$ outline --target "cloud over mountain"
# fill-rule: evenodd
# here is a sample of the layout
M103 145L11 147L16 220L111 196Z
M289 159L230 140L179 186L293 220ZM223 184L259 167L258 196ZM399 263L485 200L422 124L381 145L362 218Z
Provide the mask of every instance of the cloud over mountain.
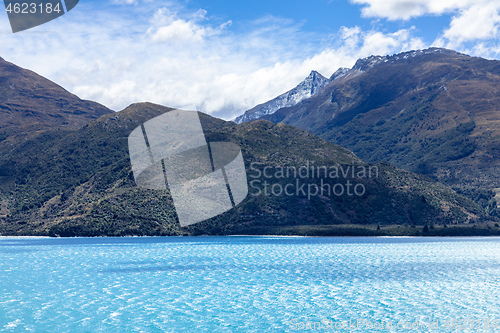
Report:
M117 111L135 101L150 101L160 104L174 106L194 105L201 110L226 119L231 119L248 109L293 88L314 69L328 77L338 67L352 67L356 59L375 54L383 55L428 47L432 43L437 46L462 45L457 50L488 57L496 56L500 50L491 40L498 32L498 5L493 1L452 1L436 2L420 0L409 2L394 1L354 0L362 11L351 4L355 16L340 24L331 19L313 29L309 27L320 13L313 3L309 4L311 15L303 20L300 12L294 17L282 6L271 12L265 6L252 16L236 17L238 7L225 16L214 9L194 7L174 0L170 2L114 0L110 1L90 1L80 4L76 10L53 22L20 34L5 33L0 44L0 56L39 73L87 99L95 100ZM448 15L450 20L430 37L422 35L421 23L413 20L426 15ZM397 25L387 26L384 20L371 22L373 17L399 21ZM7 18L4 12L0 30L9 31ZM325 8L335 13L339 3L334 1Z

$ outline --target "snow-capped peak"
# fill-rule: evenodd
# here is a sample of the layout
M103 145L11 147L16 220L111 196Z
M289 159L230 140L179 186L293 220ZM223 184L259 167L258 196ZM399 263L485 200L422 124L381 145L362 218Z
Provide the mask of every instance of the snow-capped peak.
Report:
M247 111L242 115L238 117L234 120L237 124L258 119L265 115L271 114L282 108L293 106L305 99L317 94L320 90L328 84L330 80L326 78L316 71L313 70L305 79L294 88L270 101L257 106L252 109Z
M313 70L302 82L293 89L279 96L272 100L257 106L238 117L234 120L237 124L258 119L265 115L272 114L281 108L293 106L305 99L309 98L317 94L329 83L339 79L348 79L360 75L364 72L369 70L381 64L388 63L393 63L401 61L407 61L408 59L438 53L457 52L440 48L428 48L430 49L412 51L386 56L381 56L375 55L365 58L357 60L356 64L351 69L345 68L339 68L328 80L318 72Z

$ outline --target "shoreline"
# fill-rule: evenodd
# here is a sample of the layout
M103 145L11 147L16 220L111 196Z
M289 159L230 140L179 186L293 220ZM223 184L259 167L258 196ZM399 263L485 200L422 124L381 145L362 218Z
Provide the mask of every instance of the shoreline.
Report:
M500 237L500 228L494 225L484 224L478 225L474 224L472 225L453 225L449 226L437 225L412 226L404 225L387 225L383 226L373 225L304 225L277 227L255 227L244 230L235 230L225 233L220 233L214 232L213 234L199 233L195 231L183 231L173 235L157 234L139 234L135 235L131 234L89 234L49 235L42 234L34 235L27 234L17 235L10 234L4 235L0 234L0 238L8 239L9 238L59 238L142 238L149 237L168 238L197 237L201 238L208 237L263 237L267 238L272 237L291 238L314 237L323 237L342 238L346 237L381 238L428 238L451 237Z

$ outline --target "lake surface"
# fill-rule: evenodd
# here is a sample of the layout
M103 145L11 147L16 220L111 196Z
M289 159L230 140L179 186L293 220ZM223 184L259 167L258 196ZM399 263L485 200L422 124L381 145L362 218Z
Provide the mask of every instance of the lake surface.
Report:
M91 238L60 239L42 238L0 238L0 331L13 332L294 332L500 332L500 238L322 238L264 237Z

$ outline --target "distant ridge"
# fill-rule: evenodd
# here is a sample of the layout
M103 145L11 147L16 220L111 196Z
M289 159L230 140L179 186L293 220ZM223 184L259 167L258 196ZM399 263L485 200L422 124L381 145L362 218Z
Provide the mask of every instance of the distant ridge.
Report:
M259 119L272 114L282 108L291 107L296 105L300 102L316 95L325 87L332 82L339 79L344 79L351 78L360 74L380 63L384 63L398 61L400 58L405 59L412 58L420 55L448 51L448 50L436 48L432 48L425 50L420 50L407 52L392 56L372 56L358 60L352 68L340 68L327 79L315 70L311 71L308 77L294 88L265 103L257 105L234 120L238 124Z
M474 197L483 196L475 192L480 188L492 190L500 188L500 61L473 57L447 49L432 48L424 50L412 51L388 56L373 56L358 60L352 69L342 69L337 72L337 79L333 80L317 94L292 106L261 117L276 123L281 122L296 126L349 149L364 160L373 163L385 161L408 170L428 175L458 190L470 193Z
M105 114L114 113L110 109L96 102L83 100L51 81L29 70L20 67L0 58L0 136L15 135L18 139L23 138L27 134L32 135L36 132L54 128L63 129L73 129L78 128Z
M236 118L235 121L238 124L258 119L263 116L271 114L284 107L289 107L295 105L301 101L315 95L324 87L328 84L329 80L316 71L312 71L304 80L291 90L263 104L261 104L247 111L242 115Z

